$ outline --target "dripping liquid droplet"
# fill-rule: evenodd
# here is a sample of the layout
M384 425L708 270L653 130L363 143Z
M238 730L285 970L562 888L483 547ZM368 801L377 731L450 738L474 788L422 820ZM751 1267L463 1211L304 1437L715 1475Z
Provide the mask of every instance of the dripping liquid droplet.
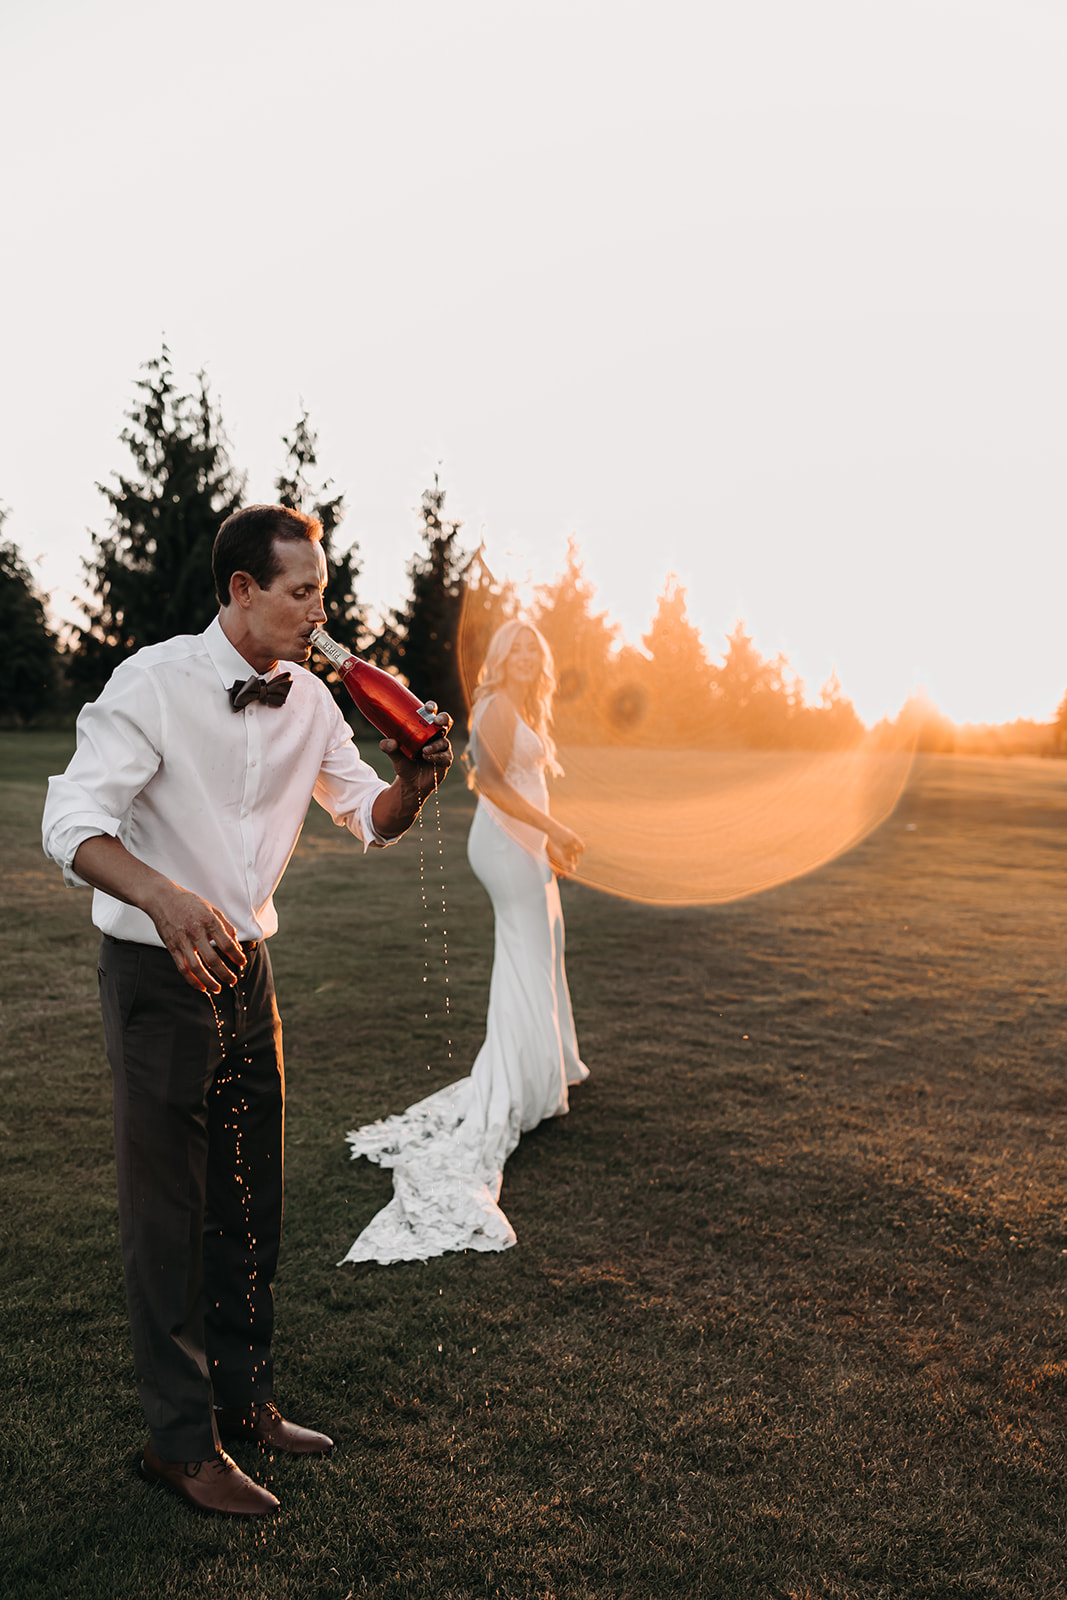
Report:
M443 988L443 1002L446 1038L445 1045L447 1062L452 1060L451 1013L448 966L447 921L444 869L443 830L438 772L433 768L434 803L438 864L438 882L434 887L434 900L440 902ZM423 939L424 1020L430 1022L431 988L431 921L436 922L436 915L432 918L429 907L430 890L427 880L426 837L424 819L425 805L418 812L419 865ZM426 1070L431 1071L431 1062L426 1062Z
M242 1211L246 1267L248 1322L250 1341L255 1337L255 1293L257 1275L257 1238L253 1232L250 1211L251 1196L242 1151L242 1113L248 1114L249 1103L234 1075L234 1063L239 1049L246 1078L251 1079L253 1071L247 1024L247 1005L242 974L230 992L234 1006L232 1039L227 1041L226 1030L215 996L208 994L219 1036L221 1060L210 1092L220 1097L224 1129L232 1135L235 1185ZM253 1362L253 1379L261 1363ZM254 1357L254 1342L249 1343L249 1354Z

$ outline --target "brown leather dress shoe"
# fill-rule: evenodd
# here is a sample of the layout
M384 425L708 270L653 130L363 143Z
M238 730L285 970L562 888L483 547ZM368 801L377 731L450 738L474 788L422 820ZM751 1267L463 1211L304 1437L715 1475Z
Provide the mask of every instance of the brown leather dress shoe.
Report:
M220 1435L257 1442L269 1448L296 1455L328 1456L334 1448L334 1441L324 1434L292 1424L282 1417L273 1401L255 1402L245 1409L218 1407L215 1411L216 1422Z
M148 1482L159 1485L175 1493L201 1512L239 1517L271 1516L280 1509L280 1503L275 1496L244 1474L222 1449L213 1457L197 1462L171 1462L159 1457L149 1444L145 1448L140 1465L141 1476Z

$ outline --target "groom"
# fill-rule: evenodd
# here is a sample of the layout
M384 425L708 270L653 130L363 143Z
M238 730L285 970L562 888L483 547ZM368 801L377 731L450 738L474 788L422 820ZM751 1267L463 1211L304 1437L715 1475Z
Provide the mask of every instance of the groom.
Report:
M330 1438L284 1420L273 1402L273 1281L281 1230L284 1083L280 1026L266 941L278 927L272 897L295 845L311 795L366 847L388 845L406 830L452 758L446 713L436 716L441 732L414 762L385 740L397 776L388 785L361 759L344 720L321 680L300 668L310 658L310 633L325 622L326 564L317 520L278 506L252 506L230 516L219 531L211 558L221 611L202 635L177 637L139 651L118 667L101 695L79 715L77 750L64 774L50 779L43 823L44 850L62 866L67 884L94 887L93 920L102 933L98 976L106 1042L113 1075L120 1228L137 1382L150 1433L140 1471L200 1510L244 1517L272 1514L279 1501L240 1470L220 1446L220 1434L303 1456L330 1453Z

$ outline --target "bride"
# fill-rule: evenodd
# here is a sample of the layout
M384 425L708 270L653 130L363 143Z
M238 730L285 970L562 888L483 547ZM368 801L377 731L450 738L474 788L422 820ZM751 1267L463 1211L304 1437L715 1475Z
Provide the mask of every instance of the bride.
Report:
M568 1086L589 1076L579 1056L563 960L564 928L556 874L574 870L584 845L579 837L549 815L546 772L561 773L549 727L555 674L548 643L534 626L515 620L502 624L491 641L472 701L469 753L479 801L467 844L471 866L491 897L495 920L495 942L485 1040L469 1076L439 1091L399 1114L349 1134L353 1158L363 1156L393 1170L394 1195L355 1241L344 1260L388 1262L427 1258L452 1250L502 1250L515 1243L515 1233L498 1204L504 1163L524 1131L568 1110Z

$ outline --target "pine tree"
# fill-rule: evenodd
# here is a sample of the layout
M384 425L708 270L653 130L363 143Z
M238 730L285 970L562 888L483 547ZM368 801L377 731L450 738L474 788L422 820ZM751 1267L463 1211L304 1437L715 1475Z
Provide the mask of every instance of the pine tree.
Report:
M115 486L97 485L113 507L109 534L92 534L93 557L83 563L94 600L86 606L87 626L75 630L77 641L70 663L72 679L85 696L97 693L116 665L132 651L175 635L202 631L218 610L209 561L218 526L240 505L245 481L231 466L219 414L210 396L205 374L198 374L194 394L181 393L174 379L169 352L164 344L160 357L148 361L136 385L140 395L127 415L130 424L120 436L132 455L136 471L128 476L117 473Z
M425 552L412 558L407 569L412 589L405 607L393 609L376 642L377 658L383 666L400 674L418 697L433 700L459 720L465 701L457 650L464 591L464 577L470 558L457 541L462 522L446 519L444 513L445 493L435 472L433 487L423 493L419 515Z
M317 434L310 428L307 410L303 409L291 436L283 436L287 459L275 483L278 504L316 517L323 526L322 544L327 563L327 584L323 599L327 617L326 628L341 645L357 653L365 653L371 641L365 608L356 595L360 569L357 544L353 543L341 553L335 553L332 540L345 515L344 493L330 494L333 483L329 478L315 487L308 474L317 467ZM307 665L328 683L348 715L352 703L340 684L335 668L314 654Z
M47 624L43 601L33 582L32 575L13 541L0 542L0 671L5 687L3 720L23 726L33 722L53 705L58 677L57 641ZM6 508L0 507L0 529L7 515Z
M1058 704L1053 724L1053 746L1060 754L1067 750L1067 693L1065 693Z
M889 741L893 748L911 748L924 753L951 753L956 747L956 732L954 724L934 703L922 688L910 691L892 726L893 737Z
M864 737L865 729L850 699L845 696L835 669L821 688L819 706L804 709L805 744L818 749L847 749L855 747Z
M675 749L709 744L712 713L712 672L699 633L687 615L686 594L674 574L670 574L658 599L656 615L642 641L649 658L644 675L649 691L651 732L656 744Z
M624 642L610 659L605 700L604 742L655 747L663 743L655 718L650 680L650 661L641 649Z
M613 653L619 630L606 613L593 610L595 587L585 576L576 537L570 536L564 569L552 583L537 588L531 618L546 638L553 654L558 685L554 713L556 738L563 743L601 743L612 734Z
M761 749L788 748L796 742L800 710L803 706L803 687L781 654L770 660L762 657L739 619L727 641L727 647L722 666L713 670L715 741L725 745Z

